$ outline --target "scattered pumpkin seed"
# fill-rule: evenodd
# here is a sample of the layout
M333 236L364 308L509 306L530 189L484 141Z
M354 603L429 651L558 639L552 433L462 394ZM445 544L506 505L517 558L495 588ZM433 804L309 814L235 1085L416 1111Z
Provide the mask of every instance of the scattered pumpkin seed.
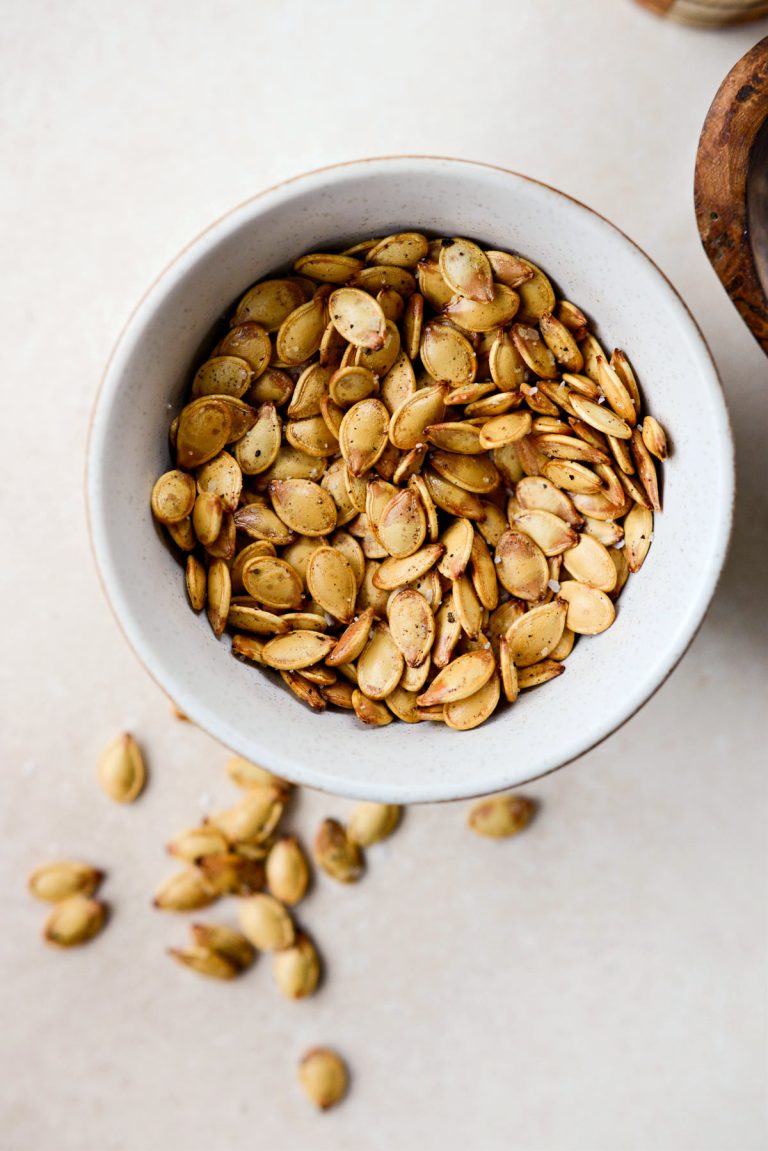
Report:
M316 1047L311 1049L302 1057L298 1070L299 1082L310 1101L321 1110L327 1110L338 1104L347 1092L348 1082L348 1075L346 1067L340 1056L329 1048Z
M103 872L85 863L69 860L61 860L44 864L33 872L28 881L28 889L35 898L46 902L57 903L76 895L87 897L93 896L98 889L103 879Z
M146 780L146 770L142 754L134 738L129 733L123 733L110 743L100 756L98 767L98 778L102 788L111 799L119 803L133 803L143 790Z
M314 840L313 852L316 864L331 877L342 883L355 882L361 878L364 868L364 859L360 846L349 839L343 825L334 819L328 818L321 823Z
M480 800L471 808L468 817L468 826L478 835L495 838L507 838L518 834L528 826L535 812L535 804L527 797L514 793L502 794Z
M102 930L106 922L107 914L106 905L81 893L77 893L57 901L44 924L43 934L45 941L52 945L64 948L79 946L90 941Z

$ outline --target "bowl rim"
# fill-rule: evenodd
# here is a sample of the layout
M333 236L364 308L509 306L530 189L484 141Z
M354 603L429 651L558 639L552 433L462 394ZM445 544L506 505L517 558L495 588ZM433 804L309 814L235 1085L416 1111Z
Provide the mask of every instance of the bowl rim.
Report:
M169 700L176 702L152 665L150 657L142 652L140 641L133 636L129 624L120 613L110 591L103 541L99 542L94 484L99 468L95 450L97 417L107 397L107 384L115 360L135 322L162 283L206 237L234 217L271 194L315 176L384 163L445 163L501 173L547 190L600 220L641 256L662 279L686 315L708 361L722 403L723 427L722 459L724 484L719 533L715 543L712 566L698 619L686 641L674 655L665 672L645 698L612 727L565 761L537 773L514 787L541 779L579 760L607 740L642 710L671 676L691 646L705 620L722 575L732 538L736 482L735 449L731 421L719 370L704 333L685 300L653 258L618 225L576 197L540 179L494 163L437 154L397 153L340 161L306 170L266 186L219 215L178 250L156 275L135 304L113 342L94 397L88 420L84 476L87 532L99 582L108 605L122 635L145 671ZM329 782L315 775L311 767L296 773L295 783L326 793L356 799L404 802L384 786L368 787L365 782ZM450 794L437 795L417 792L406 802L450 802L491 793L472 785L452 789ZM190 714L193 723L227 749L236 752L209 725Z

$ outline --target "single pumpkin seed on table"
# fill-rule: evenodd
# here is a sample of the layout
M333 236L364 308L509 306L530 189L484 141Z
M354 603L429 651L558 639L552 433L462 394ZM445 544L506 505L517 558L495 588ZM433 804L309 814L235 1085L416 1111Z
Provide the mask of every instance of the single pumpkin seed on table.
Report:
M338 1104L342 1100L348 1089L348 1074L345 1063L337 1053L329 1048L315 1047L306 1052L299 1064L298 1075L301 1086L310 1101L321 1110L327 1110Z
M82 862L70 860L62 860L44 864L33 872L28 881L28 889L34 897L45 902L56 903L76 895L88 897L93 896L98 889L104 876L102 871Z
M107 917L107 909L105 904L82 893L76 893L57 901L51 911L44 925L43 936L46 942L61 948L66 948L83 945L98 935L105 925Z
M143 756L139 747L134 738L128 733L123 733L107 746L100 756L98 767L98 778L102 788L109 797L119 803L133 803L141 793L146 783L146 770Z
M640 391L629 360L619 348L608 356L579 306L557 296L545 272L526 258L460 236L429 240L421 231L404 231L345 249L300 255L293 274L263 281L249 289L235 307L230 330L192 375L190 397L172 423L170 438L175 459L152 493L151 510L184 555L190 606L207 610L215 634L233 630L232 654L251 664L275 667L294 696L318 712L329 704L350 710L367 726L431 720L468 731L522 691L560 675L576 634L594 634L612 623L613 601L646 556L661 495L656 461L668 454L662 426L643 412ZM490 660L487 678L458 696L427 702L453 664L475 655ZM219 889L240 882L231 850L200 856Z
M528 797L512 793L485 798L474 804L470 810L468 817L468 826L478 835L494 838L507 838L518 834L528 826L535 812L535 804Z

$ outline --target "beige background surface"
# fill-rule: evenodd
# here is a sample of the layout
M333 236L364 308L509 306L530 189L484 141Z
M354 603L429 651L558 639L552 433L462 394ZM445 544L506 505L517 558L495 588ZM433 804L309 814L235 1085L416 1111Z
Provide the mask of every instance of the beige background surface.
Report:
M721 290L699 246L691 204L692 163L701 122L721 78L767 25L711 34L664 25L625 0L483 0L472 6L455 0L179 2L117 4L31 2L4 10L2 34L2 461L2 860L0 1146L17 1151L245 1151L251 1149L606 1151L745 1151L766 1146L765 531L766 363ZM169 835L234 796L222 773L226 751L169 715L169 705L129 652L100 593L88 548L81 482L88 415L108 349L138 296L179 247L217 215L271 181L336 160L401 150L453 154L502 164L552 182L612 218L661 263L699 318L722 370L738 445L740 497L733 551L711 614L689 654L660 694L621 732L576 765L524 789L543 805L527 835L505 845L480 841L465 831L466 804L412 809L395 840L370 853L370 874L351 891L321 880L300 912L327 960L323 993L301 1005L278 1001L266 960L235 986L211 984L173 966L163 949L185 938L185 919L155 913L148 898L169 867L161 846ZM45 909L25 896L24 879L30 868L62 853L105 865L114 919L100 940L77 954L50 953L38 939ZM152 786L131 810L111 806L94 784L94 762L104 742L127 726L148 748ZM335 1114L315 1116L294 1084L294 1064L306 1045L336 1044L354 1069L351 1095ZM323 814L345 815L347 802L304 792L292 821L307 836Z

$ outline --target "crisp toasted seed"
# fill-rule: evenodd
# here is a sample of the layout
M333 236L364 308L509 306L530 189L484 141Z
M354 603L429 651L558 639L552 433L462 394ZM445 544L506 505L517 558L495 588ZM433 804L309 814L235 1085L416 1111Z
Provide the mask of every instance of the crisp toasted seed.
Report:
M471 577L474 588L482 607L488 611L494 610L498 603L498 585L495 566L486 542L480 534L473 534L471 558Z
M365 513L366 509L367 495L367 479L363 476L354 476L347 465L345 473L345 483L350 501L355 507L359 513Z
M516 486L516 497L522 509L529 510L540 510L550 512L574 527L580 527L584 519L577 510L569 496L544 477L536 477L523 477Z
M491 394L469 404L465 407L465 416L472 418L472 423L482 427L484 422L494 417L501 416L521 406L524 398L522 392L514 391Z
M431 467L438 476L466 492L485 494L496 489L500 482L500 475L493 462L487 455L471 456L442 451L434 451L430 457ZM432 493L433 501L438 502Z
M360 401L378 394L379 387L373 372L367 367L360 365L351 365L345 368L338 369L330 378L329 387L330 396L336 404L343 408L348 408Z
M383 700L397 685L402 675L404 664L403 655L391 634L388 625L380 621L372 627L367 645L357 660L358 687L371 700Z
M206 546L214 544L221 531L223 520L223 505L220 497L212 492L203 492L197 496L192 515L192 521L195 533L199 542Z
M553 316L551 312L545 312L539 319L539 325L542 337L557 361L565 366L569 372L579 373L583 366L583 356L574 337L565 325Z
M401 703L410 712L414 711L415 697L426 682L431 669L431 660L425 660L419 667L412 668L406 664L400 683L395 691L401 691L414 698L405 700L395 701L395 706L391 709L400 717L397 708ZM416 720L415 711L409 722ZM387 702L391 700L396 693L392 693Z
M541 549L528 535L516 530L511 530L504 533L497 543L495 558L498 579L506 590L519 599L536 602L542 599L546 594L549 577L549 570L545 556Z
M386 237L375 244L366 255L367 263L376 265L393 266L404 268L413 268L426 256L428 249L428 241L421 233L413 232L401 232Z
M252 370L247 361L231 354L222 356L215 356L204 362L198 370L192 383L191 394L194 399L209 395L223 395L232 396L239 399L247 390L252 378Z
M491 250L485 253L491 266L495 280L515 289L521 284L534 277L534 266L519 257L503 251Z
M636 413L632 398L616 371L603 357L599 355L597 362L598 383L611 409L622 419L632 427L636 421Z
M294 387L293 381L287 373L274 367L267 367L251 386L246 396L249 403L256 405L266 402L272 402L278 408L285 404L293 393Z
M610 437L606 437L603 433L588 424L583 420L574 416L568 416L568 424L575 434L575 435L600 451L608 452Z
M629 443L626 439L620 439L609 435L607 438L610 449L614 459L620 470L629 475L633 474L635 470Z
M389 503L392 498L398 494L398 490L393 484L381 479L368 480L367 486L365 520L367 520L367 530L371 532L377 541L383 546L378 530L378 524L384 509ZM351 530L359 531L366 527L362 516L352 525Z
M197 489L199 493L212 493L218 495L221 500L224 511L233 512L237 509L242 489L242 472L234 457L227 452L223 451L196 470Z
M385 337L381 348L357 348L354 355L354 364L368 368L376 377L385 376L393 366L400 353L400 335L399 330L394 322L388 319L386 323Z
M196 468L216 456L228 441L232 430L232 420L228 406L223 398L213 397L203 397L187 405L179 415L176 436L176 451L177 461L180 468L191 469Z
M337 676L335 670L319 665L315 665L310 668L302 669L301 674L302 678L322 688L336 682Z
M489 369L492 377L498 388L505 392L517 391L526 379L526 366L509 333L501 328L496 334L489 355Z
M228 958L209 948L201 946L194 946L186 949L169 948L168 953L181 964L199 973L209 977L227 980L235 978L238 973L238 969Z
M528 261L518 257L520 264L524 265L533 273L531 277L521 282L518 288L520 299L520 320L525 323L536 323L544 313L552 312L556 299L554 291L548 279L539 267Z
M106 923L107 913L106 905L81 893L76 893L57 902L46 920L43 931L43 937L47 943L63 948L78 946L88 942L100 932Z
M561 639L565 625L567 607L563 601L557 599L549 603L533 608L511 625L506 634L509 655L517 667L527 667L540 661L552 653Z
M278 988L282 995L289 999L300 999L310 996L316 989L320 976L320 964L318 955L314 946L308 937L302 933L298 933L293 944L289 948L276 952L273 958L273 974Z
M193 478L181 470L172 470L163 474L156 482L152 490L151 499L152 512L158 521L167 525L178 523L190 515L195 504L196 488Z
M421 547L426 536L427 527L425 511L417 493L411 488L407 488L391 497L382 510L376 529L379 538L389 554L399 558L411 555Z
M396 409L416 392L416 380L411 360L402 350L380 383L380 397L391 415Z
M579 373L574 373L564 372L562 378L564 383L568 385L572 393L574 392L584 397L589 400L596 401L600 399L601 393L600 389L589 376Z
M404 298L408 298L416 289L416 281L413 275L409 270L392 265L368 265L358 272L349 280L349 287L362 290L375 296L385 288L391 288L395 290Z
M309 869L307 860L296 836L283 836L276 841L269 851L266 862L266 880L272 894L283 903L289 906L297 904L305 896L309 883Z
M98 779L103 790L114 802L125 803L132 803L140 794L146 782L146 770L142 754L134 738L129 733L123 733L108 745L101 754L98 765Z
M548 511L538 509L521 511L514 518L514 527L522 531L536 542L546 556L554 556L562 554L566 549L575 547L579 541L578 532L558 516Z
M538 329L522 323L514 324L511 330L512 338L516 348L525 363L536 376L543 379L555 379L558 373L554 356L542 339Z
M274 511L283 523L293 530L305 536L314 537L327 535L335 528L337 521L336 506L329 492L313 481L302 479L272 480L269 485L269 492Z
M387 436L389 425L389 412L383 403L374 397L355 403L344 415L340 429L339 446L351 473L355 476L361 476L371 468L379 459L387 444Z
M385 287L378 292L376 298L381 307L387 320L391 320L396 323L399 322L403 315L405 304L403 299L395 289L390 287Z
M645 416L642 427L642 436L644 444L650 453L658 459L662 461L668 458L668 446L665 432L661 424L653 416Z
M574 505L584 515L605 522L615 520L628 511L632 504L628 502L626 507L619 507L607 499L605 494L601 492L588 494L582 493L573 493L572 497Z
M203 924L195 923L190 928L194 943L198 946L216 954L230 963L237 973L242 972L252 965L254 958L254 949L248 940L239 932L220 924Z
M189 866L167 878L156 891L153 902L155 907L163 910L182 911L195 910L209 905L215 901L218 896L200 869L195 866Z
M546 659L538 663L518 670L518 685L520 690L528 689L546 683L560 675L565 671L565 665L553 659Z
M502 686L506 700L510 703L514 703L518 697L519 692L517 670L513 660L509 642L506 635L502 635L499 640L498 662L501 675Z
M551 651L550 656L553 661L560 662L564 661L570 654L573 648L576 637L574 632L566 626L563 631L562 637L556 647Z
M28 881L28 890L36 898L46 902L57 903L76 895L88 897L94 895L103 880L104 872L80 861L62 860L44 864L33 872Z
M343 526L356 517L358 513L356 506L350 500L346 478L348 468L343 458L339 458L331 464L322 479L321 486L330 493L336 506L337 518L337 524Z
M203 857L223 853L228 850L228 842L222 831L212 825L203 826L187 829L177 834L167 845L167 849L170 854L191 863L196 863Z
M233 636L231 650L233 656L266 666L262 658L263 642L255 639L252 635L236 635Z
M488 837L503 838L514 836L526 828L530 822L535 811L535 804L527 797L514 793L483 798L471 808L468 818L468 825L476 834Z
M318 688L303 676L300 672L281 670L279 674L286 685L297 698L316 712L321 712L326 708L325 699Z
M373 577L373 586L385 591L391 590L412 582L419 578L432 567L443 554L444 549L441 544L430 544L423 547L417 552L407 557L401 558L393 557L384 561L378 568Z
M604 434L619 439L630 439L632 432L628 422L605 407L600 405L577 394L571 393L570 402L576 415L589 425Z
M341 552L349 562L354 572L357 588L359 589L362 583L365 567L365 558L361 546L351 534L342 530L337 530L330 539L331 545Z
M469 339L456 329L443 323L429 323L424 328L421 340L420 351L422 363L431 377L438 382L447 384L454 388L468 385L474 381L477 368L477 358Z
M231 584L229 568L224 560L215 560L208 569L207 592L207 611L209 622L214 633L218 638L222 635L227 622L229 612L231 595Z
M610 365L615 371L631 398L636 414L640 410L641 400L637 381L629 361L622 349L615 348L610 359Z
M588 330L588 320L584 313L575 305L571 302L566 300L559 300L555 310L555 315L575 336L578 341L583 340Z
M637 572L643 565L653 538L653 514L650 509L645 508L636 503L624 520L624 529L628 568L630 572Z
M360 613L358 617L350 623L326 658L326 663L333 667L352 662L357 659L365 647L368 639L373 621L374 613L373 608L369 607Z
M294 269L299 274L321 282L337 284L344 284L349 278L363 267L363 261L350 256L332 253L312 253L301 257L294 262Z
M446 405L450 406L473 403L487 396L495 391L494 383L488 381L471 384L464 387L453 389L445 396Z
M239 357L247 363L255 377L259 376L267 369L272 351L270 339L266 331L259 323L247 322L231 329L220 342L217 348L217 356Z
M491 302L494 297L493 274L487 256L477 245L468 240L460 238L444 239L440 247L439 260L440 272L451 290L461 296L480 302Z
M538 415L556 418L562 414L557 404L553 403L539 386L540 383L547 383L552 386L551 382L539 381L535 385L522 384L520 390L528 407Z
M301 478L315 480L321 479L326 469L327 463L325 456L314 456L307 452L288 443L282 443L274 462L267 471L260 476L257 485L260 489L265 488L272 479ZM337 452L337 444L327 429L321 416L320 423L324 428L324 434L330 445L327 454L331 454ZM318 418L314 418L310 421L293 425L294 429L298 426L300 430L300 438L307 440L307 424L311 422L314 426Z
M580 438L572 434L570 428L565 434L557 433L548 433L534 438L532 442L541 455L546 459L559 459L594 464L607 464L611 461L608 454L594 447Z
M357 593L357 583L354 571L348 559L334 547L323 547L313 552L309 559L306 571L307 586L312 596L328 614L346 624L352 619Z
M233 603L230 599L230 606L227 621L230 626L246 631L264 635L275 634L281 634L289 630L288 625L281 616L251 605L252 601L248 603Z
M385 726L392 722L392 715L383 703L369 699L364 693L357 689L352 694L353 708L358 719L367 726Z
M200 561L194 555L188 555L186 560L185 581L190 604L196 612L202 611L206 601L207 576L205 569Z
M408 483L412 476L417 475L427 455L428 448L427 444L419 444L414 448L402 454L393 476L394 485L400 485Z
M490 301L480 302L464 297L453 298L443 310L446 315L462 329L472 332L487 332L509 324L518 312L520 298L517 292L496 281L493 286L493 296Z
M289 419L294 420L308 418L320 414L322 401L328 394L330 381L333 375L332 368L313 362L303 370L297 381L286 413Z
M182 551L187 552L193 551L197 544L190 517L188 517L176 523L165 525L170 536L173 541Z
M610 556L605 546L599 540L588 534L583 534L576 546L563 553L563 564L567 571L578 581L607 593L614 589L616 582L616 572Z
M461 655L442 668L427 690L418 697L419 706L426 707L435 704L443 704L467 698L488 682L495 670L495 660L491 651L481 650Z
M402 340L403 350L410 361L417 357L419 351L424 311L424 297L418 292L412 295L406 304L402 324Z
M433 424L425 429L426 437L431 445L440 449L461 454L480 454L483 450L480 441L479 429L465 421Z
M303 592L301 579L297 572L285 560L269 556L255 556L246 563L243 570L243 582L248 595L267 607L284 610L300 608L302 602Z
M473 582L468 574L464 573L452 584L452 600L454 609L465 635L472 639L476 639L480 636L483 620L483 607L474 588Z
M277 354L283 365L295 366L307 362L319 349L327 323L324 299L316 296L311 300L302 304L290 313L283 321L276 336L275 345Z
M329 321L322 337L319 350L319 364L323 367L337 369L349 346L346 341L337 330L331 321Z
M389 422L389 439L394 446L403 450L408 450L417 446L425 437L425 429L432 424L439 423L444 417L446 390L441 386L437 385L433 387L423 388L407 399L394 411Z
M297 452L323 459L323 469L325 465L325 457L335 453L338 449L338 440L323 415L318 416L292 421L285 425L284 434L288 442ZM271 471L268 474L270 480L275 477Z
M566 622L567 627L577 634L592 635L598 634L610 627L615 618L615 609L613 603L604 592L575 580L565 580L560 587L559 596L568 603Z
M237 539L236 534L236 528L233 515L229 512L224 512L221 529L216 539L205 548L207 555L213 559L221 559L228 563L232 561L235 555Z
M546 462L542 470L544 475L554 483L567 491L585 494L598 494L602 489L600 479L589 468L574 461L553 459Z
M497 505L487 501L481 501L483 517L477 524L477 529L491 547L495 548L501 536L509 527L503 512ZM499 467L498 460L495 460L497 467Z
M646 509L650 510L650 502L645 488L632 476L619 472L618 477L626 497L625 502L626 506L622 506L614 492L613 504L619 508L618 515L626 514L633 501ZM612 499L611 493L606 491L606 498Z
M288 315L304 302L305 297L300 285L288 279L270 279L257 284L244 295L237 306L233 320L233 327L248 322L260 323L268 332L277 331Z
M437 510L424 478L419 474L414 474L409 479L408 486L417 493L425 513L426 518L427 532L430 542L434 543L437 539L439 528Z
M583 372L594 382L599 384L598 364L597 362L599 357L607 359L605 352L601 345L594 335L588 333L580 343L580 348L584 358L584 365Z
M365 611L369 606L373 609L375 617L382 619L386 617L387 591L376 584L375 579L381 564L368 560L365 566L363 581L359 590L356 607L358 611ZM399 563L406 563L410 560L399 561L393 560L385 562ZM399 581L396 586L400 586L403 581Z
M623 527L615 522L602 521L588 516L584 517L583 533L596 539L607 548L618 544L624 537Z
M422 594L414 589L406 588L396 593L388 606L388 618L391 637L410 667L420 666L427 658L435 638L435 622L431 608ZM361 680L360 687L371 695Z
M266 664L278 670L291 671L311 666L323 659L335 646L335 638L315 631L301 630L277 636L265 644L262 650L262 657Z
M242 932L254 947L261 951L279 951L291 946L295 938L295 929L290 914L283 904L271 895L264 893L258 893L250 897L240 900L238 906L238 918Z
M403 810L399 805L365 802L357 804L351 814L347 828L348 839L362 847L368 847L389 837L397 827Z
M474 530L471 522L465 518L458 518L451 523L439 539L445 550L443 555L438 564L438 571L448 579L452 581L458 578L464 571L469 563L472 552Z
M333 401L329 394L322 398L320 403L321 415L331 436L338 441L341 431L341 425L344 415L344 409Z
M352 696L354 689L352 684L344 680L339 680L335 683L324 686L320 689L326 701L334 706L353 711Z
M479 437L481 447L487 450L498 448L517 441L530 433L532 424L531 412L513 412L496 416L488 420L481 428Z
M444 279L440 270L438 260L427 257L419 262L416 269L419 291L424 299L434 311L441 312L454 298L455 294Z
M376 470L381 478L387 481L392 481L396 469L400 459L400 453L396 447L387 441L383 451L376 463Z
M209 817L209 824L219 829L232 844L260 844L269 838L281 818L287 793L283 785L257 784L248 790L246 794L233 806Z
M510 626L528 610L528 604L518 599L513 598L506 601L491 613L488 625L488 634L493 650L497 648L500 637L506 634Z
M306 570L310 556L320 547L325 546L325 540L320 537L300 536L286 547L282 554L282 558L291 564L302 580L306 582ZM233 587L235 586L236 578L235 569L240 558L239 552L233 571ZM259 541L263 546L267 541Z
M361 878L364 868L364 858L359 845L349 839L343 826L337 820L328 818L321 823L314 840L313 853L316 864L331 877L342 883L355 882Z
M199 862L200 869L217 896L231 895L249 895L261 890L264 885L264 870L263 857L267 852L259 846L257 857L252 852L248 855L242 854L240 850L214 854L202 857Z
M661 506L657 474L654 462L640 431L636 427L632 434L631 449L637 468L638 475L646 491L651 508L655 511L660 512Z
M610 596L615 600L619 595L626 583L630 573L629 570L626 546L620 549L616 548L609 548L609 554L616 570L616 585Z
M321 1110L327 1110L339 1103L347 1092L348 1078L346 1067L339 1055L329 1048L316 1047L306 1052L299 1065L298 1074L300 1084L310 1101Z
M381 307L373 297L359 288L344 287L333 292L328 302L329 311L332 322L343 337L356 347L379 348L383 346L386 334L386 320Z
M446 725L455 730L471 730L486 721L494 711L500 699L500 680L495 671L488 681L472 695L466 698L449 702L444 705L443 719Z

